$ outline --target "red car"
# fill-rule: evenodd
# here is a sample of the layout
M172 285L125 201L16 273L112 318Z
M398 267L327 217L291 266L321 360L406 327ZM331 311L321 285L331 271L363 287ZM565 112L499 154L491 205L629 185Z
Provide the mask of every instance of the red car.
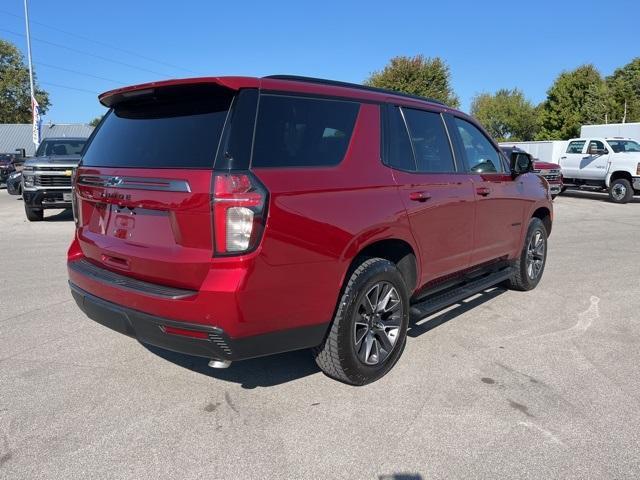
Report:
M278 76L262 78L219 77L157 82L109 91L99 98L110 109L92 135L74 179L75 235L67 256L71 291L80 308L93 320L148 344L210 359L212 367L226 367L232 361L310 347L320 368L333 378L358 386L378 379L392 368L404 349L410 317L419 318L500 282L520 291L535 288L543 273L553 213L546 183L533 173L529 156L515 154L508 160L473 118L432 100L353 84L300 77Z

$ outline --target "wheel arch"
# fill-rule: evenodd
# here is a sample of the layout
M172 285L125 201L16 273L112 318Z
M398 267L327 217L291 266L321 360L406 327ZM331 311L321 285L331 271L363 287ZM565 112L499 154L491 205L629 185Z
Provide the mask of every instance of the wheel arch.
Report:
M407 240L399 238L385 238L376 240L364 245L350 256L349 264L341 279L343 284L362 261L368 258L382 258L390 261L397 266L406 283L410 294L418 287L419 272L419 265L416 250Z
M531 218L536 218L540 219L543 223L547 232L547 236L550 236L552 228L552 214L550 209L544 206L539 207L532 213Z
M623 178L628 180L632 185L633 181L633 177L629 171L623 170L617 170L610 173L607 178L605 183L607 188L610 188L612 182L618 179Z

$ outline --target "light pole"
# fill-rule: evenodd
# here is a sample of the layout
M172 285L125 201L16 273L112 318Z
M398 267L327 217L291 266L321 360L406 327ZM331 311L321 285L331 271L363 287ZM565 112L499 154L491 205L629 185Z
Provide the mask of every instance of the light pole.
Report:
M31 42L30 36L29 13L28 4L28 0L24 0L25 21L26 27L27 50L28 56L28 61L30 81L30 91L32 99L36 98L35 97L34 86L32 65Z
M29 17L28 0L24 0L25 21L26 29L27 48L29 73L32 116L32 135L33 143L38 147L40 140L40 119L39 106L35 98L31 48L30 30Z

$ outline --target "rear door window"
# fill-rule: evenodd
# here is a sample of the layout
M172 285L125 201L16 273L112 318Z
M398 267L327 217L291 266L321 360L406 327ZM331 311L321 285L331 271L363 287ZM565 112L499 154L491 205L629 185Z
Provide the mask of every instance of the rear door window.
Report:
M568 147L566 153L575 154L581 154L585 143L585 140L581 140L579 141L573 141L568 144Z
M263 94L260 98L256 127L252 160L252 167L284 167L331 166L339 164L344 157L351 138L360 105L355 102L325 99Z
M439 113L403 108L404 115L410 132L417 165L417 171L425 173L447 173L456 171L453 156L443 121Z
M232 99L232 91L216 87L208 86L165 94L160 91L151 99L119 105L112 109L102 123L85 152L82 162L84 166L114 167L161 168L212 168L221 133Z

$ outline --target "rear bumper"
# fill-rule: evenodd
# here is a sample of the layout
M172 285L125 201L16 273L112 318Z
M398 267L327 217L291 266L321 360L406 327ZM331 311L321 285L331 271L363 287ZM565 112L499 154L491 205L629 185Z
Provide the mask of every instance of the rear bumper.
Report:
M71 193L71 189L54 189L48 190L44 189L40 190L23 190L23 198L26 205L32 208L44 209L51 208L71 208L72 204L71 201L67 201L63 200L63 193Z
M74 284L69 282L74 299L82 311L91 319L111 329L134 338L143 343L180 353L213 359L235 361L317 346L321 343L327 330L328 324L308 326L235 339L230 337L225 331L217 327L171 320L119 305L90 294ZM166 333L175 329L182 333Z

